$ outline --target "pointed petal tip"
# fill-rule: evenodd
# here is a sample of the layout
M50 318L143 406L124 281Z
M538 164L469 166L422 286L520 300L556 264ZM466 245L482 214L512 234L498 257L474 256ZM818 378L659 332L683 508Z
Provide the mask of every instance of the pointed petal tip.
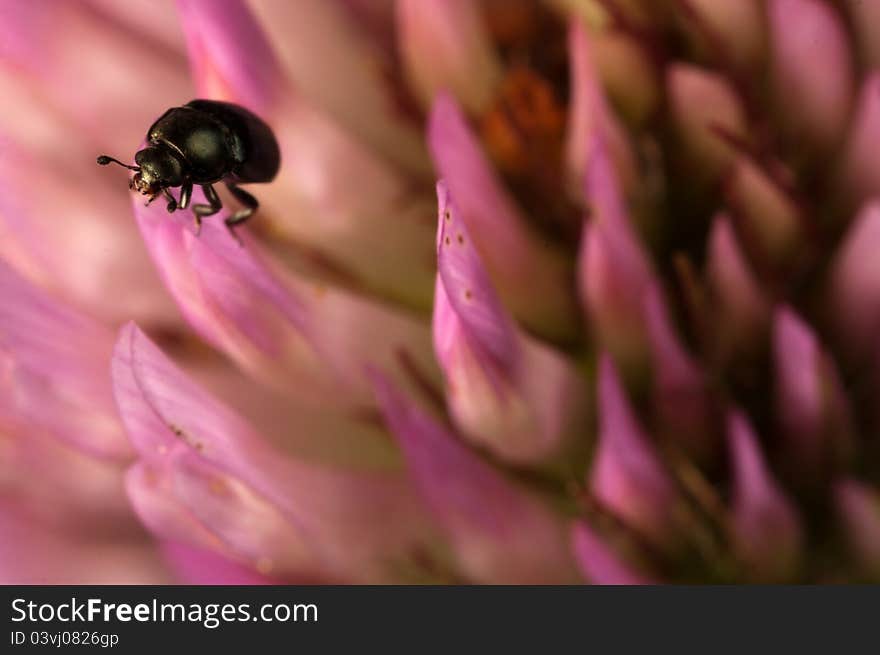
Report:
M673 483L658 453L640 424L627 396L614 364L606 353L600 357L598 376L599 440L588 482L592 491L601 502L633 526L657 542L669 543L672 538L671 516L678 501Z
M750 574L759 578L787 580L798 569L803 535L799 516L785 493L776 481L766 463L755 434L746 416L740 410L730 410L727 423L728 442L731 453L733 482L732 514L740 554L750 567Z

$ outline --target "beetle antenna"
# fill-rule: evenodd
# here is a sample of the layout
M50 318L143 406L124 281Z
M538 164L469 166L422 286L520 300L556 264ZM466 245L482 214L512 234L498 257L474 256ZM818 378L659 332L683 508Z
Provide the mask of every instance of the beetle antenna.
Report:
M112 162L131 170L135 171L139 171L141 167L126 164L112 157L106 155L102 155L97 157L97 163L102 166L110 164Z

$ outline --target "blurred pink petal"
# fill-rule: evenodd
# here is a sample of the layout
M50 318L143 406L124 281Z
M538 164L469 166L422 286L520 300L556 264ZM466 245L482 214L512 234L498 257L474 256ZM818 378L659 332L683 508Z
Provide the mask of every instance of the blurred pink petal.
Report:
M835 499L838 511L845 530L852 553L857 559L864 573L873 580L880 580L880 491L854 479L842 479L835 487Z
M746 138L748 130L744 108L734 89L723 75L685 63L675 63L668 68L666 83L675 129L690 163L689 169L699 176L713 178L721 174L731 162L734 151L718 130L734 137Z
M506 307L530 329L543 335L559 339L571 337L576 323L576 309L570 281L571 272L565 258L533 232L490 164L456 102L449 95L441 94L435 100L429 123L428 141L437 169L456 199L464 220L494 284Z
M0 71L0 94L6 81L13 87L0 112L0 254L17 271L41 286L75 302L94 315L111 320L134 316L144 320L169 324L177 320L173 305L161 286L130 216L124 193L126 181L93 164L97 147L94 141L85 136L81 126L49 107L35 95L37 89L16 77L7 80ZM30 125L31 129L19 128L22 123Z
M844 421L846 410L839 378L822 349L815 334L803 320L788 307L784 306L775 311L773 337L776 368L776 410L788 441L787 454L814 477L818 469L823 470L834 465L834 450L845 444L828 442L830 438L840 442L846 438Z
M124 458L132 453L115 413L109 381L106 376L113 344L112 333L102 324L53 298L24 280L0 262L0 354L7 369L0 381L0 415L4 414L14 421L22 421L33 429L43 430L87 453L103 457Z
M823 149L830 147L840 136L848 120L854 89L852 58L845 28L837 11L822 0L768 0L768 10L771 39L773 90L783 129L792 139Z
M548 583L568 583L577 580L563 520L538 498L517 487L502 474L458 442L455 436L406 398L380 374L374 374L374 381L378 398L389 426L397 438L416 484L447 533L460 566L469 580L479 583L511 584Z
M5 68L17 68L39 83L42 101L61 111L77 124L81 130L98 144L101 150L142 139L153 118L166 108L191 95L191 86L186 76L183 52L160 47L148 39L138 38L137 33L108 22L99 12L82 10L80 3L34 2L0 2L0 64ZM172 31L178 29L171 15L157 7L155 12L151 10L150 19Z
M421 505L414 501L405 479L391 472L348 471L300 461L277 452L243 420L188 379L132 324L123 328L114 358L113 375L117 402L127 430L142 459L130 475L129 490L145 521L164 538L180 539L204 547L216 543L263 572L299 576L306 573L362 581L380 581L397 569L417 570L426 534ZM351 550L350 543L359 543L358 550Z
M622 119L631 124L642 125L646 123L658 108L661 98L661 88L657 70L648 51L637 37L623 30L603 29L587 36L595 63L595 67L610 103L620 112ZM590 78L585 75L581 81L589 83ZM578 111L572 106L572 113Z
M30 517L18 515L14 508L0 506L0 573L0 584L7 585L119 584L132 585L168 584L173 581L161 558L149 541L133 538L116 539L43 525Z
M673 482L661 461L648 436L641 427L627 398L613 363L606 354L599 361L598 386L599 434L597 447L588 477L589 488L599 501L633 527L657 542L667 543L672 535L672 518L678 501Z
M429 162L426 149L420 138L419 126L405 115L395 103L380 44L367 39L365 20L383 9L374 1L350 14L351 9L342 3L323 0L298 0L294 2L251 2L252 8L277 54L288 78L298 93L318 111L325 112L342 128L400 167L421 174L429 174ZM384 11L390 21L391 7Z
M445 373L450 411L464 435L503 458L516 463L533 463L560 455L564 447L571 444L573 427L583 424L587 393L576 369L560 355L519 331L499 301L469 234L445 184L441 181L437 184L438 204L438 276L435 294L434 327L435 353Z
M591 150L596 147L599 138L606 142L613 161L615 170L625 188L629 188L633 185L636 174L636 166L628 139L614 113L608 105L596 65L591 38L580 20L574 19L571 25L568 38L571 73L570 84L573 90L566 147L566 155L571 187L579 194L583 188L583 183L592 154Z
M182 53L184 49L183 34L174 0L128 0L121 2L114 0L85 0L98 15L110 25L117 27L120 23L133 33L152 43L154 48L158 44L173 52ZM146 15L149 20L143 20Z
M600 345L610 351L628 375L644 363L647 345L642 300L652 278L651 265L631 225L617 179L601 138L596 137L588 165L586 180L586 198L591 210L590 220L584 225L578 263L578 281L582 304Z
M25 422L9 423L0 417L0 499L9 504L20 517L73 534L102 536L108 533L117 538L136 540L145 537L125 498L123 486L124 462L95 456Z
M167 543L162 545L162 553L165 559L175 571L182 584L197 585L256 585L277 584L277 581L258 574L208 550L194 548L180 544Z
M880 71L867 76L862 85L853 122L849 129L842 172L845 178L846 191L855 194L855 200L860 201L866 198L880 193L880 155L876 146L880 138Z
M788 580L797 571L803 538L800 520L790 501L774 479L765 462L755 435L745 416L735 410L728 416L728 441L730 450L732 473L732 503L733 525L738 542L739 554L748 568L747 574L755 579Z
M769 263L778 267L791 263L804 249L803 219L795 202L775 181L771 179L752 161L745 157L737 157L726 181L727 198L733 212L740 218L743 228L751 237L750 242L760 251L754 254Z
M668 434L681 447L699 460L706 461L712 454L716 446L711 427L711 399L704 375L697 360L683 347L671 321L662 291L657 284L649 286L644 302L644 311L652 363L654 407Z
M253 14L242 0L177 0L189 55L200 97L226 99L243 104L259 114L264 114L277 101L283 78L277 60Z
M852 222L838 250L831 268L828 293L828 300L830 304L830 317L837 331L837 336L845 350L852 356L869 355L877 353L877 336L880 329L880 259L876 255L880 242L880 204L873 203L864 206Z
M481 112L492 99L495 87L501 76L501 66L485 28L479 6L469 0L398 0L397 5L397 26L401 53L411 83L426 106L430 106L438 92L449 91L468 112Z
M748 347L753 345L769 321L770 306L764 292L741 249L729 217L720 213L714 219L709 238L706 268L706 273L716 305L715 317L718 342L725 348L738 345Z
M636 585L655 584L652 580L636 570L628 563L591 527L587 523L580 521L574 525L572 532L573 550L579 566L585 577L592 583L602 585Z
M766 45L766 34L764 10L762 0L737 0L733 2L719 2L715 0L684 0L692 12L693 11L700 23L697 27L700 31L708 31L710 39L706 45L715 54L722 55L741 70L749 70L760 64ZM719 45L723 48L723 52L715 53Z

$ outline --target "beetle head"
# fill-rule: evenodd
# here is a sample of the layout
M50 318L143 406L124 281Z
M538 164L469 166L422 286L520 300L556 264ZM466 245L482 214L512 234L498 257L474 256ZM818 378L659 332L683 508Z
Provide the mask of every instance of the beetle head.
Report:
M136 153L135 160L138 165L136 172L130 181L129 186L144 195L154 196L165 188L180 186L183 181L183 167L179 159L170 149L159 146L150 146Z

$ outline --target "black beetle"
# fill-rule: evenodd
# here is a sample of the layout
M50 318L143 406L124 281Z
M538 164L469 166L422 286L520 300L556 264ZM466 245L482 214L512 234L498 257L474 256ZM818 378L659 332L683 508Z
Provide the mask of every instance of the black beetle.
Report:
M136 166L131 166L106 155L97 157L97 163L103 166L113 162L134 171L129 187L149 196L148 204L162 193L168 200L167 211L188 208L194 183L201 185L209 204L193 204L197 230L201 228L201 217L216 214L223 206L212 184L223 180L231 194L246 207L226 218L225 223L230 230L250 217L258 207L257 198L237 186L242 183L266 183L274 179L280 167L280 154L277 141L271 129L265 122L248 110L232 103L196 99L183 106L169 109L149 128L147 135L148 146L135 154ZM167 189L182 187L177 201Z

